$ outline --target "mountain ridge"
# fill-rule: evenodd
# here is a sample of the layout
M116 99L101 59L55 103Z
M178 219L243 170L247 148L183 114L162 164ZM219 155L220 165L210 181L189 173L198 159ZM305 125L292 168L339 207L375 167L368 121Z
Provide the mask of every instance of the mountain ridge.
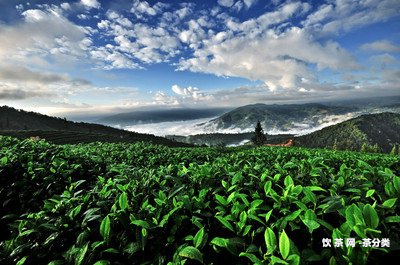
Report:
M366 149L366 151L375 145L384 152L390 152L393 146L400 145L400 114L388 112L383 113L369 114L365 114L340 123L335 125L329 126L315 132L302 136L296 137L296 146L301 146L313 148L329 148L358 151L359 150Z
M253 127L259 120L266 133L272 130L276 130L284 132L294 128L302 129L316 127L321 125L327 117L336 118L340 119L340 115L345 115L359 110L358 108L329 106L318 103L294 104L289 104L277 105L279 104L268 105L260 103L242 106L235 109L207 122L202 124L207 127L212 127L218 130L219 129L238 128L243 130L247 130Z
M77 122L70 121L65 118L53 117L39 113L20 110L6 106L0 106L0 135L7 135L22 138L26 138L34 136L38 136L41 138L59 143L78 143L77 139L73 139L75 135L80 136L83 142L99 141L118 142L127 142L148 141L157 144L161 144L171 146L192 146L190 145L176 142L163 137L140 133L133 132L93 123ZM65 142L58 140L63 133Z

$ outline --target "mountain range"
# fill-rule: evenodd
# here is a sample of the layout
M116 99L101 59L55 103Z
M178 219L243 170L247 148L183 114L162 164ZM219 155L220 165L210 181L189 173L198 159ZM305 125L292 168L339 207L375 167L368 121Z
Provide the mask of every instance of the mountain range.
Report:
M7 135L21 138L36 137L36 136L58 144L77 143L101 141L112 142L132 142L143 141L170 146L190 146L190 145L170 140L165 138L152 135L133 132L98 124L70 121L64 118L53 117L33 112L28 112L23 110L19 110L6 106L0 106L0 135Z
M96 121L103 124L117 125L116 124L123 126L124 125L146 124L150 123L171 122L176 121L191 120L205 118L210 118L218 116L232 109L230 108L209 108L205 109L183 108L177 109L165 109L145 110L141 110L125 113L121 113L101 118Z
M237 127L242 128L245 132L236 134L212 133L186 136L176 135L169 135L164 138L152 135L133 132L98 124L68 121L64 118L58 118L27 111L19 110L5 106L0 107L0 134L25 138L33 136L38 136L52 142L61 144L99 141L120 142L129 142L144 141L171 146L216 145L224 146L241 145L250 140L253 133L255 124L260 120L265 133L270 127L289 128L295 124L307 123L316 126L323 124L327 117L343 115L348 115L345 121L336 120L336 124L302 135L296 135L288 133L271 135L267 134L268 143L282 143L291 138L295 138L295 145L314 148L331 148L349 150L380 151L388 152L395 146L400 144L400 114L387 112L383 113L362 114L368 112L366 108L363 112L358 108L346 106L329 106L321 104L286 105L275 105L255 104L241 107L228 112L202 126L210 126L215 123L221 128ZM372 110L377 112L385 110L399 111L400 104L391 102L389 105L380 106L374 105ZM358 115L351 119L351 111L357 111Z
M331 106L315 103L311 103L307 104L296 104L276 105L256 104L243 106L228 112L215 119L211 120L201 125L214 130L226 130L232 128L238 128L242 130L248 130L253 128L258 121L259 121L266 132L283 132L293 130L305 130L320 126L325 123L337 120L344 119L343 116L348 115L359 110L355 108L344 106L340 107L336 106Z

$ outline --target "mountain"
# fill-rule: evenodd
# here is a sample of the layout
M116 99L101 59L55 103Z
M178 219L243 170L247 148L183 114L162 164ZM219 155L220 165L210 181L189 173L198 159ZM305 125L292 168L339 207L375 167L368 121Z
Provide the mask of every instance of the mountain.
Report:
M384 152L390 152L394 145L400 145L400 114L387 112L389 113L369 114L363 115L335 125L327 127L307 135L296 137L295 142L296 146L300 146L316 148L334 148L346 150L361 150L363 147L366 151L370 150L374 150L373 146L377 145L378 149Z
M119 142L125 142L148 141L157 144L161 144L171 146L189 146L165 138L156 136L149 134L144 134L122 130L103 125L80 122L73 122L62 118L52 117L38 113L19 110L5 106L0 106L0 135L7 135L21 138L25 138L34 136L38 136L49 141L62 144L67 143L92 142L96 141Z
M182 108L178 109L165 109L149 110L137 111L126 113L121 113L102 118L98 120L99 123L108 124L130 125L152 123L169 122L178 121L199 119L204 118L210 118L218 116L230 110L226 108L215 108L201 109Z
M358 110L358 109L346 106L341 107L324 105L315 103L309 103L307 104L296 104L276 105L256 104L243 106L230 111L215 119L203 124L204 126L218 130L237 128L244 130L252 130L257 122L260 121L262 126L266 132L276 131L301 130L305 130L320 126L325 123L334 121L338 122L342 119L341 115L345 115Z
M234 146L243 145L250 141L255 132L246 132L244 133L229 133L227 134L221 133L199 134L186 136L172 135L167 135L166 138L180 142L191 144L201 145L216 146ZM266 135L267 139L267 143L279 143L284 142L288 139L294 136L286 133L285 135Z

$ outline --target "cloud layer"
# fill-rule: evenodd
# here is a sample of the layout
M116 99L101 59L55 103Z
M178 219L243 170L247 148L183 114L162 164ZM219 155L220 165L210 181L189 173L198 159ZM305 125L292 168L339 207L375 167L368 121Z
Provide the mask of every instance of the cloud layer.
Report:
M51 101L88 103L93 102L88 91L100 91L104 94L116 93L116 104L127 102L136 106L161 105L229 105L281 101L326 99L350 96L394 93L399 87L399 60L400 46L395 39L372 39L360 44L356 52L346 48L339 38L357 29L376 23L383 23L399 16L400 2L395 0L346 1L340 0L324 1L320 3L305 1L283 1L275 0L267 3L255 0L219 0L214 3L155 2L138 0L114 3L91 0L78 0L57 4L19 4L14 8L19 15L13 22L0 22L0 99L16 100L46 98ZM146 71L154 65L166 65L174 70L214 75L226 78L241 78L258 84L220 89L207 90L197 84L166 83L164 89L156 88L145 102L140 99L125 99L117 85L113 91L106 85L95 85L87 80L73 77L82 69L90 74L105 71L118 73L125 71ZM99 97L97 104L104 104L104 97ZM366 56L368 60L359 60L358 54Z

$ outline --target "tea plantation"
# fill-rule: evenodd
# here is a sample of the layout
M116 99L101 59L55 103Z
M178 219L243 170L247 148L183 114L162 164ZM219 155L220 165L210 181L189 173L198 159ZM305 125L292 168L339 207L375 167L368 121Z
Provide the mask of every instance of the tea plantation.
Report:
M400 256L400 206L398 199L400 192L400 157L389 155L273 147L249 148L172 148L144 143L129 144L119 143L95 143L72 145L54 145L44 141L20 140L9 137L0 137L0 264L94 264L98 265L113 264L386 264ZM347 238L355 238L355 247L347 246ZM331 247L323 247L323 241L331 240Z

